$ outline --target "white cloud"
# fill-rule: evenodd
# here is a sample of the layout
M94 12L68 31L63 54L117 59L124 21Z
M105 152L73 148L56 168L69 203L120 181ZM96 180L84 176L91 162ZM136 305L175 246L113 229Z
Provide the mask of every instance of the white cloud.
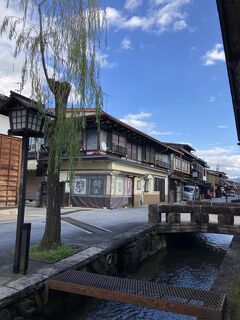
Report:
M122 41L121 44L121 48L125 50L129 50L133 49L131 41L129 37L125 37Z
M198 156L206 160L208 164L211 168L215 170L218 165L219 169L219 170L225 172L230 178L233 177L240 177L240 164L239 147L237 146L229 146L221 147L215 146L215 147L207 149L202 149L197 150L197 156Z
M178 136L178 133L171 131L163 131L151 130L150 133L152 135L176 135L177 134Z
M212 50L207 51L205 55L201 57L202 63L203 66L207 66L214 65L219 61L225 61L225 54L223 49L223 45L219 43L217 43Z
M177 20L173 25L173 29L176 31L185 29L186 27L187 29L187 24L185 20Z
M125 21L124 22L123 27L129 29L135 29L139 28L143 30L148 30L151 26L151 20L145 17L134 16L129 19Z
M14 58L15 42L9 40L6 34L3 34L0 38L0 59L1 63L0 74L0 92L8 96L10 94L10 90L16 91L19 90L20 86L19 84L21 80L21 71L24 61L24 56L19 56L16 58ZM12 5L8 8L6 8L6 1L0 1L0 26L5 16L6 15L19 16L19 13L14 5ZM29 81L25 86L25 90L22 93L28 96L32 95L31 94L31 89Z
M152 3L156 6L163 4L169 3L171 0L152 0Z
M97 58L97 59L99 63L101 68L106 69L111 69L117 66L117 63L115 62L109 62L108 59L108 54L106 54L98 53Z
M143 16L138 15L130 16L119 11L111 7L107 7L106 10L108 25L118 28L125 29L140 29L144 31L148 31L161 32L172 30L173 31L179 31L187 28L187 15L183 8L187 5L191 3L192 0L170 0L158 1L154 0L149 2L149 10L146 10L147 14ZM139 1L132 1L132 4L139 4ZM138 6L134 7L137 8Z
M130 11L134 11L137 8L142 5L143 1L144 0L126 0L124 8Z
M143 119L150 118L152 114L147 112L141 112L137 114L127 114L124 118L120 119L122 121L140 130L146 130L149 128L150 130L154 128L154 124L148 121L147 121Z
M208 102L212 103L215 102L216 98L215 96L211 96L208 101Z
M107 7L106 10L106 12L107 22L109 26L117 26L122 25L123 21L124 23L124 18L122 17L121 13L116 10L116 9L111 7Z
M220 129L225 129L229 127L226 125L218 125L217 128Z
M178 135L180 134L172 131L160 131L156 130L156 124L149 119L150 118L152 117L152 114L148 112L140 112L136 114L127 114L124 118L120 119L122 121L137 129L146 133L153 136L168 135Z

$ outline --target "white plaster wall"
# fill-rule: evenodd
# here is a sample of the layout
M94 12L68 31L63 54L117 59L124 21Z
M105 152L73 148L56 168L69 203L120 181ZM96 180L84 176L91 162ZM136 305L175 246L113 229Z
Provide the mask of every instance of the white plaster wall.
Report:
M7 134L7 133L10 128L9 122L9 118L6 116L0 115L0 134Z

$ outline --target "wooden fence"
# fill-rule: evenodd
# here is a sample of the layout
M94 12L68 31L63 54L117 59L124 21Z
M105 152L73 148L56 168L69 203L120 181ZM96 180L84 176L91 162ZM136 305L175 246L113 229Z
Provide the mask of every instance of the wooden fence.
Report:
M21 161L21 139L13 137L0 134L0 207L10 206L14 206L17 204L18 196L18 191L20 175Z

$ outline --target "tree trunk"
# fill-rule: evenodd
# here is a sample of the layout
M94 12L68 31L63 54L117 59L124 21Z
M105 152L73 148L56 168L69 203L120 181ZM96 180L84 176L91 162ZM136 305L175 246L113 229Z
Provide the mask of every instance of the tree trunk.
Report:
M63 150L62 147L55 143L53 143L54 139L54 135L57 135L58 133L55 126L58 116L60 112L64 111L64 116L66 111L67 103L71 88L70 84L66 82L59 82L51 79L55 98L55 115L56 117L49 131L48 144L49 149L48 158L48 164L47 187L47 204L46 221L45 230L40 246L41 250L46 250L55 249L61 245L61 198L59 187L59 176L61 165L61 158ZM58 160L58 164L56 169L56 157Z
M61 203L59 191L59 168L56 173L54 158L54 152L49 152L48 159L48 165L47 188L47 203L46 222L44 235L39 248L46 250L53 249L61 245L61 216L60 207Z

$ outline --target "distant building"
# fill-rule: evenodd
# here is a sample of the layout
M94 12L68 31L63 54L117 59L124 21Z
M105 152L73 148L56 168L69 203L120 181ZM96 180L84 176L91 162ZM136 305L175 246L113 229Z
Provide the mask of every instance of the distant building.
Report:
M200 194L205 194L206 180L206 173L207 163L192 153L195 149L188 144L172 143L164 143L168 146L170 146L176 150L178 150L179 154L173 153L172 165L171 170L169 177L169 192L174 202L178 202L182 200L183 191L184 185L197 185L200 189ZM193 173L195 170L195 176Z
M207 182L210 183L212 188L214 197L221 197L223 194L224 196L224 189L228 178L226 174L225 173L220 171L207 169Z

